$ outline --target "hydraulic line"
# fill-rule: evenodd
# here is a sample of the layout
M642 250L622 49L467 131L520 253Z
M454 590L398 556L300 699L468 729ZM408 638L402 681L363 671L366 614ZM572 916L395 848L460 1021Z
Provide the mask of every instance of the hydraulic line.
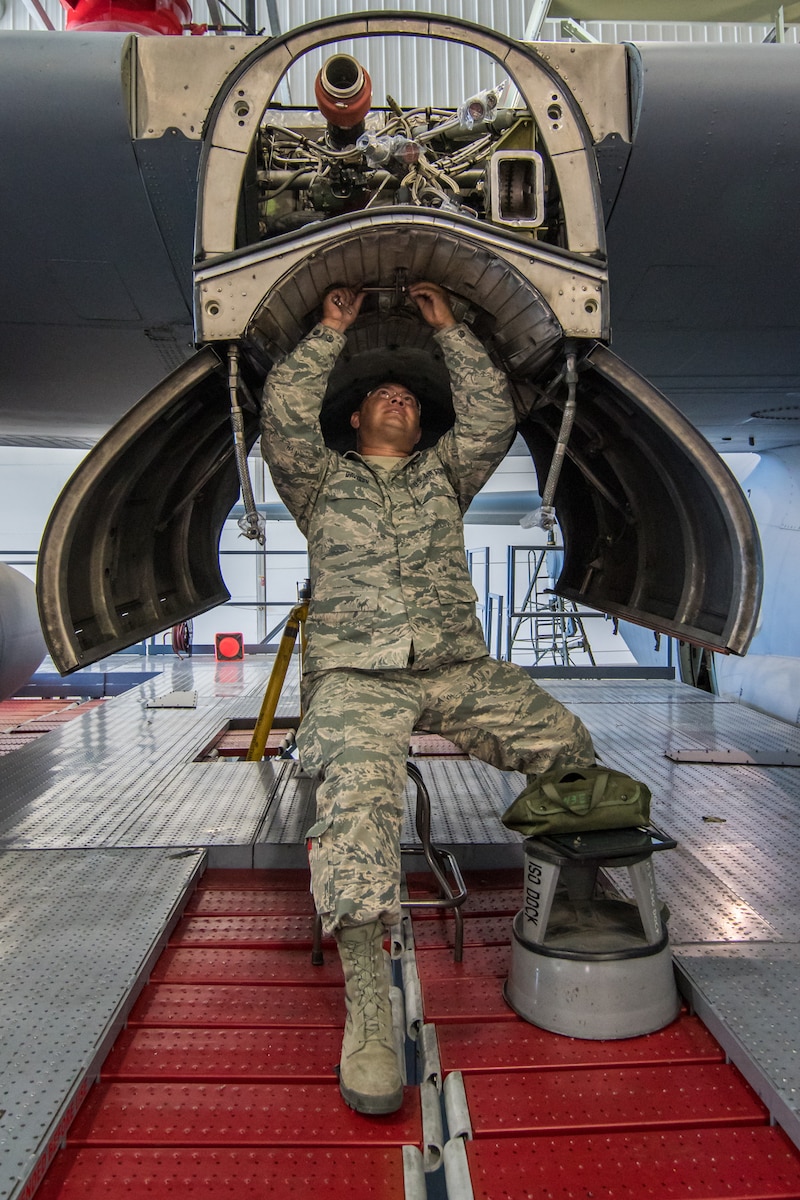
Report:
M257 512L247 462L247 449L244 431L244 414L239 402L239 351L236 343L230 343L228 351L228 379L231 409L231 421L234 438L234 451L242 498L245 513L237 522L243 536L251 540L256 540L263 546L265 542L265 522Z
M577 361L575 352L569 349L566 354L566 366L564 375L567 385L567 395L560 428L542 497L542 505L537 516L537 523L545 530L552 529L555 524L554 498L576 411Z

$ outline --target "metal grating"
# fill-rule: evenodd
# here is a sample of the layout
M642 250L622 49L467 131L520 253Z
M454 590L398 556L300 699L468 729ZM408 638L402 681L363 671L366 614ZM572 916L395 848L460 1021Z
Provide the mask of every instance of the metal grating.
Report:
M261 832L259 840L277 846L303 844L306 831L314 822L314 812L311 777L302 773L297 762L287 762L277 787L274 801Z
M269 664L217 664L202 671L203 687L195 709L148 709L148 701L175 691L193 690L192 664L180 662L122 696L87 713L0 762L0 845L18 849L81 846L251 846L261 826L284 765L276 761L232 765L223 761L200 763L192 761L231 719L257 717ZM283 702L283 709L296 703L297 682L290 679ZM237 770L235 787L226 771Z
M657 873L663 895L687 926L679 933L675 924L676 940L701 941L753 938L797 940L800 935L800 861L793 835L800 792L800 772L791 769L677 764L663 756L668 748L691 744L760 749L800 749L800 729L741 706L710 699L702 708L691 702L688 715L679 705L638 705L628 715L620 705L572 704L591 731L602 760L646 781L653 791L652 819L679 840L680 850L658 859Z

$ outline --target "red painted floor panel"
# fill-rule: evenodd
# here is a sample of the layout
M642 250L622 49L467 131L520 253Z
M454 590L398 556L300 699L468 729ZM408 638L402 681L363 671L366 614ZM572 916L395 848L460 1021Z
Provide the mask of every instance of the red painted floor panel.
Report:
M708 1126L751 1125L767 1122L767 1110L735 1069L728 1064L701 1064L646 1067L604 1068L587 1071L524 1072L466 1076L464 1083L475 1136L515 1135L524 1132L545 1134L604 1132L627 1132L651 1128L664 1129Z
M780 1130L764 1126L744 1129L706 1129L627 1134L545 1137L467 1142L467 1153L475 1200L644 1200L796 1200L800 1194L800 1155Z
M603 1041L569 1038L540 1029L516 1017L514 1024L441 1024L437 1028L441 1066L445 1073L456 1070L466 1073L530 1070L590 1069L601 1066L652 1065L680 1062L724 1062L723 1051L697 1018L684 1014L664 1029L645 1037Z
M235 945L245 947L266 947L295 946L311 949L313 935L313 919L312 915L257 916L195 916L189 915L177 928L171 940L172 945ZM325 943L335 954L335 946L332 938L326 938Z
M312 919L315 911L312 897L307 891L291 890L240 890L216 888L198 890L188 903L186 910L186 915L267 916L298 915Z
M461 963L454 962L452 950L448 948L427 948L417 945L416 950L416 958L419 977L423 984L437 980L445 980L459 983L477 976L493 976L504 980L508 974L511 957L511 947L510 942L506 945L478 946L470 946Z
M510 945L512 921L510 917L493 917L471 916L464 924L464 937L465 957L471 946ZM435 916L420 920L415 912L413 916L414 939L416 946L423 948L431 948L454 947L454 921L452 917Z
M67 720L71 720L99 704L103 700L78 703L73 699L63 699L59 698L43 699L30 697L8 699L0 702L0 731L9 731L32 722L51 721L54 725L58 715L65 716ZM45 732L38 724L39 732Z
M42 735L42 731L24 733L20 731L15 731L11 733L0 732L0 755L8 754L20 749L34 741Z
M215 1025L232 1027L251 1026L343 1026L345 1013L343 986L298 986L286 987L242 984L222 985L161 984L155 982L145 989L133 1009L129 1021L130 1026L145 1025L200 1026Z
M260 872L218 870L206 873L192 907L200 911L184 916L104 1066L102 1081L89 1094L69 1132L67 1149L56 1156L38 1195L46 1200L204 1196L208 1200L256 1195L274 1200L311 1196L404 1200L402 1144L422 1145L419 1091L408 1087L401 1111L387 1117L366 1117L351 1111L340 1098L336 1074L345 1009L341 970L332 938L326 940L325 965L318 969L309 961L313 921L308 895L308 871Z
M0 702L0 756L11 753L25 746L55 728L82 715L86 711L104 703L104 699L81 701L73 699L61 699L13 698Z
M209 868L202 877L200 890L205 891L217 889L247 891L295 891L308 892L310 877L308 868L277 869L223 868Z
M376 1119L353 1113L340 1100L333 1067L338 1059L344 1008L338 955L327 939L324 968L310 964L312 924L307 871L246 871L210 870L104 1066L102 1083L90 1092L36 1200L158 1200L332 1197L353 1200L403 1200L402 1144L422 1144L419 1093L409 1087L400 1113ZM502 999L520 871L470 872L464 963L453 963L453 918L412 912L427 1022L436 1022L443 1071L462 1070L476 1140L467 1145L475 1200L785 1200L800 1198L800 1155L779 1130L767 1126L766 1110L697 1019L684 1014L666 1029L647 1037L605 1042L568 1039L538 1029L514 1015ZM428 895L429 875L411 878L411 888Z
M437 1025L452 1022L465 1022L472 1023L479 1019L489 1022L518 1022L519 1019L503 998L503 980L493 976L458 977L453 980L439 979L423 982L421 986L424 1012L426 1021Z
M522 907L521 871L520 874L520 886L496 892L468 891L467 897L462 906L462 914L467 917L492 914L513 917ZM438 895L437 886L431 877L431 882L427 886L420 884L408 889L409 899L425 899L434 898ZM428 915L435 915L435 910L414 909L413 914L415 918L424 918Z
M522 865L518 867L494 870L490 869L463 871L463 877L469 893L485 892L488 898L501 891L515 889L521 896L523 876ZM432 874L426 870L417 872L406 872L405 877L408 890L420 888L425 890L431 886ZM517 908L522 906L518 903Z
M342 984L343 976L338 956L332 947L321 966L312 966L309 950L304 948L227 948L168 947L162 955L152 973L152 982L193 983L266 983L285 986L299 984L310 986Z
M246 1082L290 1082L294 1080L322 1083L336 1083L335 1067L339 1059L342 1034L340 1026L323 1028L245 1028L149 1027L129 1028L119 1037L103 1067L103 1078L137 1082L174 1080Z
M37 1195L38 1200L151 1200L166 1196L173 1200L308 1200L311 1196L326 1200L402 1200L404 1194L402 1156L400 1148L253 1149L68 1149L59 1156Z
M69 1143L73 1146L318 1146L352 1146L420 1144L421 1135L419 1091L408 1087L401 1109L395 1114L373 1118L350 1111L342 1102L335 1087L325 1084L218 1084L149 1082L144 1084L103 1081L91 1091L70 1130Z

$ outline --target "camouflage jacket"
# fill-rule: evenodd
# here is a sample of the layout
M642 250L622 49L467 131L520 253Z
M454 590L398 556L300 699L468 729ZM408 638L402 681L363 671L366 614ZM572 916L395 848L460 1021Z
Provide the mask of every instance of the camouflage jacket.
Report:
M462 517L471 501L505 455L515 432L514 411L504 374L493 367L482 345L463 324L437 334L451 378L456 423L432 448L414 453L389 471L374 469L357 453L338 454L324 444L318 420L329 374L346 341L344 335L320 324L266 378L261 421L263 452L278 492L308 540L311 583L305 670L315 671L346 667L375 670L406 667L413 644L415 670L488 654L475 611L476 595L467 568Z

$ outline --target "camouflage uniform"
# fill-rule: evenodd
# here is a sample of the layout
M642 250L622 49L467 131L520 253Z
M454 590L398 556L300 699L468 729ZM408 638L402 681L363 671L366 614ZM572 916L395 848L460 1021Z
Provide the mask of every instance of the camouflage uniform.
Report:
M566 764L593 764L592 743L583 725L517 667L490 659L475 611L476 596L465 561L462 514L504 456L515 433L514 411L504 375L492 366L482 346L463 324L436 334L451 376L456 423L432 448L414 454L385 470L353 452L342 455L325 447L318 420L328 376L345 343L345 335L319 324L267 378L262 415L262 450L277 489L309 543L311 590L305 659L304 714L298 740L303 768L319 776L316 823L310 831L313 892L326 929L383 918L387 924L399 919L399 844L409 736L415 725L447 736L472 754L501 768L537 773Z

